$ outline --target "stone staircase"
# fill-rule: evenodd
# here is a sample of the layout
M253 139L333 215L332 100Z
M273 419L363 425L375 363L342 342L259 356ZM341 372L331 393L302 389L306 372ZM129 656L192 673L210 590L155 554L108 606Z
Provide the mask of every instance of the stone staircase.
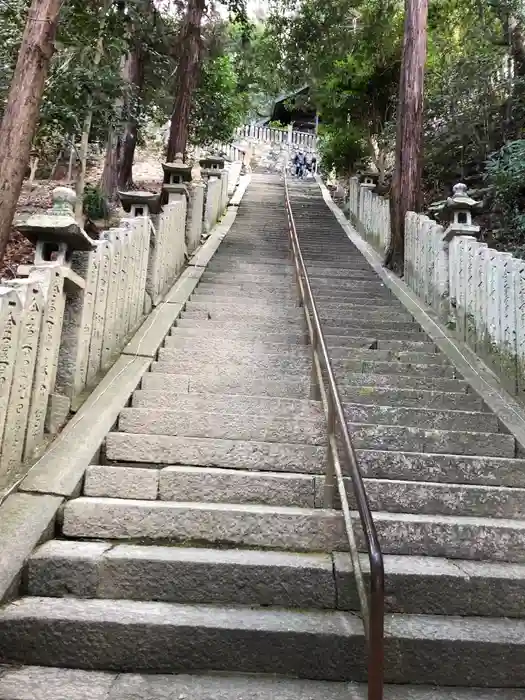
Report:
M175 327L105 443L101 463L87 468L82 494L65 505L57 534L34 552L25 569L23 596L0 611L0 700L220 700L365 700L366 660L363 629L341 513L322 508L327 433L320 403L309 399L311 360L288 252L282 182L278 176L255 174L232 227ZM386 698L390 700L525 700L525 461L516 442L383 284L334 220L315 185L293 183L290 189L296 224L385 557L386 579Z

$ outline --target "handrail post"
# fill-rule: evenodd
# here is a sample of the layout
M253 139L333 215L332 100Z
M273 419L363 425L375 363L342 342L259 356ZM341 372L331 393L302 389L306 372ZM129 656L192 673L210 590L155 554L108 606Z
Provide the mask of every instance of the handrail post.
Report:
M335 428L335 409L332 395L330 391L327 395L327 434L328 438L327 453L327 466L325 472L324 495L324 508L332 509L334 508L336 484L333 448L336 439Z

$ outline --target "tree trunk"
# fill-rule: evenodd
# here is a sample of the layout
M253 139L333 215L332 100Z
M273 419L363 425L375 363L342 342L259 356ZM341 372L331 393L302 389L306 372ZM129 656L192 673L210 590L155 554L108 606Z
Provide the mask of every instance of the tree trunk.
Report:
M38 120L40 106L49 64L54 48L54 41L62 0L33 0L29 9L21 45L0 128L0 261L2 261L10 235L11 226L22 186L25 172L29 162L31 147Z
M134 156L138 133L138 127L135 120L130 120L126 125L123 137L122 145L120 153L120 157L118 177L118 187L121 191L133 188L133 168Z
M179 60L175 77L175 98L171 121L169 138L167 150L167 162L173 162L177 153L185 154L188 142L189 120L193 94L197 83L201 57L201 24L205 8L205 0L188 0L186 15L179 39L178 44L180 48Z
M422 151L422 135L424 88L424 71L426 56L426 30L428 7L428 0L405 0L405 23L397 118L396 159L390 199L391 229L391 240L385 256L385 265L398 274L403 275L405 220L407 211L419 209L421 205Z
M133 105L133 99L138 100L143 89L145 77L145 56L140 35L136 34L130 51L123 63L121 73L123 80L129 84L128 95L126 101L120 105L122 115L127 120L121 134L114 129L110 130L107 147L104 169L101 179L101 188L109 202L114 199L118 189L123 190L129 189L133 186L132 175L133 162L138 132L136 112L136 105ZM147 10L154 11L151 4L147 4ZM134 27L135 32L139 31L138 27Z
M82 226L83 220L83 198L85 187L86 170L89 139L93 114L93 101L90 97L86 114L84 120L81 137L79 158L80 160L80 171L77 178L76 187L75 217L78 223ZM101 28L93 61L94 68L98 66L101 60L103 51L103 31L105 24L105 17L102 22Z

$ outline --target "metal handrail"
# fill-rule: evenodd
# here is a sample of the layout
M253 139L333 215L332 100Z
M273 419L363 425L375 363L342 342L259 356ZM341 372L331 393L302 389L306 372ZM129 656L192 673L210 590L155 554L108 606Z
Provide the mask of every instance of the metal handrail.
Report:
M334 509L335 489L337 484L361 609L368 651L368 700L382 700L384 680L384 571L383 558L365 487L355 451L348 429L340 396L327 348L320 320L300 246L289 197L287 175L284 171L285 201L288 223L291 253L294 261L299 297L299 305L303 307L313 352L312 377L312 392L318 396L322 402L327 422L328 444L328 463L325 476L324 507ZM359 516L366 543L370 569L370 585L368 597L359 558L354 529L338 452L336 432L339 428L344 455L348 464ZM323 367L326 374L326 387L323 373Z

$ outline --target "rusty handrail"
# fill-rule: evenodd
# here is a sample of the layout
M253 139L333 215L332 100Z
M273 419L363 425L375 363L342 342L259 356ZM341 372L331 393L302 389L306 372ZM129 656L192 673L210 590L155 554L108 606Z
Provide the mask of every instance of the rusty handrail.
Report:
M288 223L291 253L294 261L300 304L304 309L313 355L312 378L312 389L322 401L327 421L328 443L328 464L325 477L324 507L334 508L335 485L338 489L360 604L368 650L368 700L383 700L384 670L384 571L383 558L364 483L353 444L349 434L337 384L329 356L320 320L300 246L289 197L287 174L284 170L285 201ZM336 436L339 427L344 453L349 469L359 516L366 543L370 569L370 587L368 596L360 563L352 519L339 458Z

